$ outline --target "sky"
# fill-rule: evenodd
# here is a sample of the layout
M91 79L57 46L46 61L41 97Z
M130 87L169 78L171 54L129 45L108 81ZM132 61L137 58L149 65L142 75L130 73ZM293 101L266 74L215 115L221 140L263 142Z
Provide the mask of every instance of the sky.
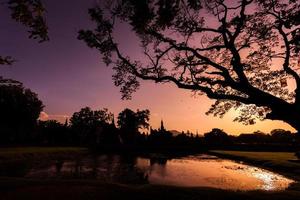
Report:
M12 66L0 68L0 76L17 80L23 82L24 86L36 92L45 105L43 119L56 119L63 122L82 107L88 106L94 109L107 108L116 115L125 108L129 108L133 110L142 109L149 109L151 113L150 125L154 128L158 128L163 118L166 129L172 130L197 132L201 134L209 131L213 128L220 128L230 134L248 133L256 131L270 132L273 128L281 128L294 131L288 124L278 121L267 120L250 126L246 126L232 121L237 114L236 112L229 112L223 119L205 115L213 101L204 96L193 97L191 92L180 89L171 84L158 84L143 81L139 90L133 94L132 101L121 100L121 94L118 88L114 86L112 79L112 70L104 65L98 52L86 46L85 42L77 40L77 32L82 28L92 27L88 14L86 10L96 4L97 0L43 0L47 11L46 18L49 29L50 41L40 44L36 41L29 39L25 27L10 19L9 11L4 5L0 4L0 56L11 55L17 60ZM121 49L133 55L139 50L134 48L135 39L130 37L130 30L120 29L115 33L121 37Z

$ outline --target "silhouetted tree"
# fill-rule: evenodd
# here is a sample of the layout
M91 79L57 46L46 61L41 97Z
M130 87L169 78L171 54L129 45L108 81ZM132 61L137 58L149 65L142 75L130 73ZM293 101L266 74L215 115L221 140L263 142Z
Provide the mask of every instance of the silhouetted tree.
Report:
M230 144L230 139L227 133L226 133L222 130L217 128L215 128L210 131L210 132L204 134L204 138L206 143L209 145L215 146L217 147L226 145Z
M294 134L293 134L289 131L288 131L281 129L275 129L271 131L272 142L281 143L288 143L292 144L295 140Z
M39 0L5 0L3 4L1 5L6 5L11 11L11 18L20 23L28 28L29 38L38 39L40 43L49 40L48 33L48 28L45 21L44 17L45 9L41 1ZM0 56L0 65L9 65L13 63L14 59L10 56Z
M124 109L123 111L119 113L117 122L121 132L121 136L124 142L128 144L131 144L137 142L135 141L139 135L139 129L142 128L148 128L149 126L149 121L150 111L148 110L137 110L137 112L135 112L129 109Z
M101 133L104 126L105 125L109 123L112 123L113 119L113 115L106 109L93 111L88 107L84 107L86 108L82 108L79 112L75 112L70 119L70 125L72 129L77 136L78 142L81 144L86 144L95 143L97 139L98 140L100 136L99 134Z
M38 98L37 94L34 93L29 89L24 88L21 82L8 79L2 79L0 76L0 138L0 142L5 144L10 143L22 143L27 142L31 139L33 131L36 125L39 115L43 108L43 104Z
M180 88L203 94L216 101L207 113L222 116L232 108L239 109L240 115L234 120L248 124L254 124L256 119L282 120L300 131L300 76L297 68L300 48L300 11L300 1L292 0L243 0L237 1L211 0L195 0L177 1L161 0L139 1L125 0L121 1L113 0L104 7L100 5L89 10L91 18L96 25L95 30L80 30L79 39L84 40L89 47L99 50L103 57L104 62L108 65L112 65L115 72L113 76L116 85L121 87L123 98L130 98L131 93L139 88L139 79L152 80L158 83L171 82ZM121 51L114 30L120 22L128 24L140 41L141 52L146 56L140 60L131 59L126 53ZM296 83L295 90L287 86L292 82ZM274 59L279 62L274 63Z
M52 145L67 145L71 144L72 140L68 126L59 122L55 120L48 120L46 121L39 121L38 123L37 134L36 138L33 139L37 140L37 142L41 144Z
M171 145L173 141L172 140L172 133L164 129L164 128L161 124L161 128L157 130L155 130L151 129L148 138L149 143L155 147L165 147L167 145Z
M260 131L255 131L254 133L248 134L241 134L237 137L237 141L241 142L239 143L256 144L265 144L271 142L271 140L270 135L264 133Z

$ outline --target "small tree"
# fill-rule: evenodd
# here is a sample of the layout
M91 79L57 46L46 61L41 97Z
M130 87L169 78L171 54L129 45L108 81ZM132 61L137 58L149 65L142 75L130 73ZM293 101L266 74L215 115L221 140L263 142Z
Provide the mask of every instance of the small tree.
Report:
M98 129L104 126L105 124L112 123L113 119L113 115L106 109L92 111L90 107L84 107L86 108L82 108L79 112L75 112L70 119L70 124L72 129L77 136L79 144L86 144L95 142L96 133Z
M118 122L117 122L121 132L121 136L125 143L134 143L139 133L139 129L142 128L148 128L149 126L149 121L150 111L148 110L137 110L137 112L135 112L129 109L124 109L118 116Z
M13 143L21 143L28 142L31 138L34 127L35 128L39 115L43 108L42 102L38 99L37 95L30 90L23 87L22 83L13 80L5 79L0 78L0 136L0 143L8 144Z
M204 138L206 142L210 145L217 146L222 146L230 143L230 139L227 133L226 133L222 130L217 128L213 128L210 132L204 134Z
M273 142L282 143L287 143L292 144L295 140L296 139L294 134L293 134L289 131L288 131L281 129L275 129L271 131L271 134Z
M55 120L48 120L46 121L39 121L38 123L38 127L37 132L38 130L38 136L35 138L37 139L39 143L41 143L49 145L63 145L70 144L72 139L73 138L70 138L68 126L65 123L65 125Z

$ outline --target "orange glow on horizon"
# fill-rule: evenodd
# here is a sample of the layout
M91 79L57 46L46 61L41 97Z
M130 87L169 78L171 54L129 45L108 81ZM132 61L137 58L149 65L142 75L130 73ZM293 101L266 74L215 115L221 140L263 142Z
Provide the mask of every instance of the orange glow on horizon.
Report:
M274 129L279 128L289 130L295 133L295 130L289 125L280 121L270 121L272 120L258 121L256 124L247 126L237 122L233 122L234 117L238 114L237 111L231 111L224 116L224 118L215 117L210 115L208 117L205 113L213 102L213 100L209 99L205 96L200 96L194 97L190 91L179 89L172 84L156 84L151 82L143 81L140 89L133 96L132 100L126 101L118 100L118 105L108 102L105 104L97 102L86 106L89 106L93 109L97 109L108 108L110 112L113 112L116 118L119 112L125 108L129 108L133 110L142 109L150 109L150 125L155 129L159 128L162 119L167 130L187 131L188 130L193 133L203 134L209 131L213 128L219 128L231 135L237 135L241 133L251 133L258 130L267 133ZM65 122L66 118L70 118L72 114L71 112L66 115L52 115L48 113L48 118L58 120L63 123ZM78 111L81 107L78 107L78 110L74 110L74 112Z

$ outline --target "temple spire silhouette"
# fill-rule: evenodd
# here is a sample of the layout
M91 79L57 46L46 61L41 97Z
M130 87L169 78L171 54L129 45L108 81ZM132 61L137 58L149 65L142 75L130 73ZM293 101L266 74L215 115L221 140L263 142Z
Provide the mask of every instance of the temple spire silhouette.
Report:
M162 119L161 122L160 131L165 131L164 123Z
M115 120L114 117L114 113L112 116L112 123L111 123L114 128L116 128Z

